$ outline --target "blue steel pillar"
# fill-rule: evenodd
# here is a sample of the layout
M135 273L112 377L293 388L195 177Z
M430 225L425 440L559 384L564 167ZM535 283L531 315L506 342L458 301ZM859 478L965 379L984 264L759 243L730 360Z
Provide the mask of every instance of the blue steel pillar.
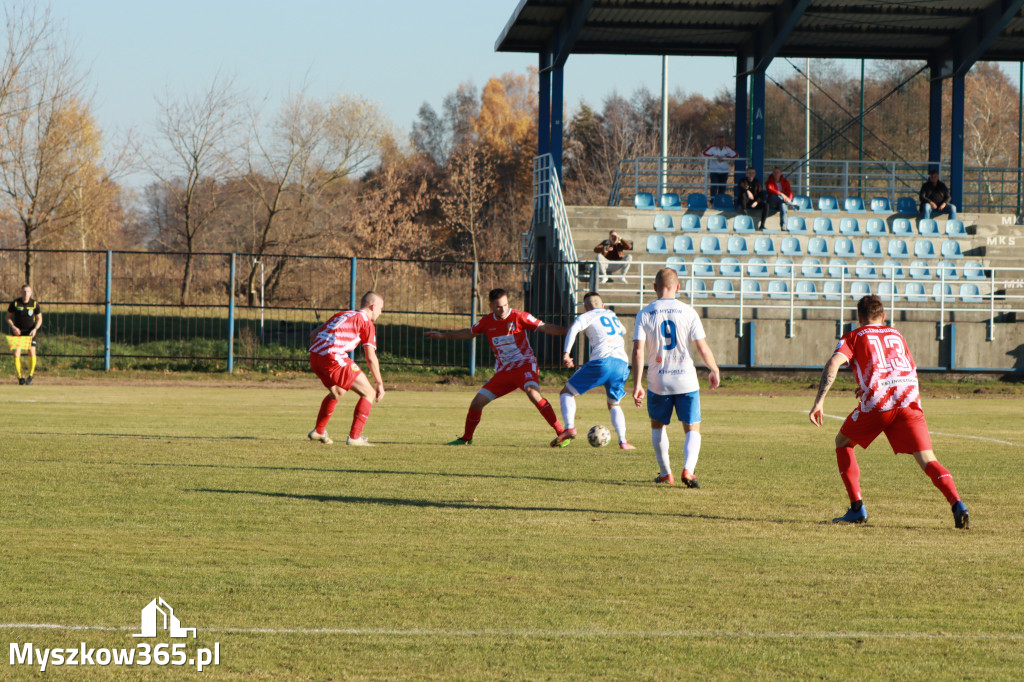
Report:
M943 80L941 76L941 69L939 63L931 62L930 68L929 127L929 141L928 154L929 170L938 170L942 156L942 110Z
M105 277L106 281L105 290L104 333L104 371L110 371L111 367L111 348L112 302L112 268L113 252L109 250L106 253L106 260Z
M752 165L763 185L765 181L764 165L765 105L766 98L765 85L766 76L764 70L757 70L752 75L752 98L753 102L751 126L752 130L752 148L749 153Z
M541 156L550 152L551 104L551 74L545 69L548 65L548 55L541 53L539 59L538 109L538 138L537 155Z
M559 66L553 70L552 76L551 99L551 115L550 148L555 170L560 184L562 177L563 135L563 107L564 73L563 68Z
M231 253L230 258L229 283L228 317L227 336L228 345L227 358L227 373L233 373L234 363L234 344L235 310L234 295L236 283L236 253Z
M739 157L746 157L748 153L747 143L748 133L747 121L748 107L748 93L746 72L748 61L743 55L737 58L737 71L735 95L735 131L734 146ZM746 164L744 160L738 160L735 164L736 177L734 182L745 172Z
M952 99L950 149L951 158L950 173L947 183L951 196L951 203L956 206L958 211L963 211L964 181L964 164L963 160L964 146L965 85L965 76L961 73L956 73L952 78Z

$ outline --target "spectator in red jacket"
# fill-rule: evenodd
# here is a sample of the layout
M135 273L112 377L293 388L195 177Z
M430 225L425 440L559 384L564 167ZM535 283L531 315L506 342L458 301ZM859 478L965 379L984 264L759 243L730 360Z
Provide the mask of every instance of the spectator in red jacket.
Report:
M780 214L780 228L786 230L787 210L789 204L793 203L794 195L793 195L790 183L782 174L781 170L777 166L773 170L766 183L767 197L767 203L770 210L778 210Z

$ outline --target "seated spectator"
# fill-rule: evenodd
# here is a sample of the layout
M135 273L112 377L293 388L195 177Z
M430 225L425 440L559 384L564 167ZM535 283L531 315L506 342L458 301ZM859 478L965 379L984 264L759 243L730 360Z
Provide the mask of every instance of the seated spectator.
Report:
M714 196L727 193L727 187L730 169L729 161L738 157L737 152L730 146L725 143L724 135L719 135L716 144L711 146L704 150L703 155L711 159L708 163L709 191L709 199L713 200Z
M937 170L931 170L927 181L922 185L919 196L920 200L920 210L922 219L929 219L935 214L947 213L951 219L957 219L956 206L950 203L951 195L946 185L939 180L939 174Z
M737 206L744 211L756 210L760 211L760 223L757 229L763 231L765 227L765 223L767 216L767 204L761 183L756 177L756 169L747 167L745 176L737 184Z
M794 196L791 187L790 183L782 174L780 168L776 167L773 170L766 183L768 209L778 210L780 214L780 228L786 230L787 210L789 205L793 203Z
M609 232L609 238L598 244L594 249L597 254L598 270L601 283L608 283L610 273L621 272L618 279L623 283L627 282L625 276L628 272L632 258L626 251L632 250L633 246L631 242L621 238L614 230Z

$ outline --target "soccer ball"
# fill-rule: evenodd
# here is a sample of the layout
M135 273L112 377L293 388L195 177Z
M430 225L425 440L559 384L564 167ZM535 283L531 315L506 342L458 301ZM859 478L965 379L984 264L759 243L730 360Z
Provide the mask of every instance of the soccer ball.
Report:
M589 429L587 436L589 444L594 447L603 447L609 443L611 435L608 429L602 425L595 425Z

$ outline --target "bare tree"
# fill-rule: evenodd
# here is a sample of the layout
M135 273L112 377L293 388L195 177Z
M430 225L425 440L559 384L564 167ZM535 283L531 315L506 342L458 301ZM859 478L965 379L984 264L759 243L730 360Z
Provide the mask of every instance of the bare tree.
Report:
M466 144L455 152L449 160L446 185L438 197L444 224L456 237L467 240L471 259L477 263L480 259L480 252L486 226L487 207L496 186L495 167L492 153L487 146Z
M234 166L233 157L239 149L242 118L241 99L234 89L233 80L217 75L204 93L182 97L169 96L159 102L162 108L158 126L158 141L161 146L146 163L171 198L175 217L172 223L175 236L186 251L180 294L180 305L188 304L193 272L193 257L199 237L209 226L222 204L224 183Z

